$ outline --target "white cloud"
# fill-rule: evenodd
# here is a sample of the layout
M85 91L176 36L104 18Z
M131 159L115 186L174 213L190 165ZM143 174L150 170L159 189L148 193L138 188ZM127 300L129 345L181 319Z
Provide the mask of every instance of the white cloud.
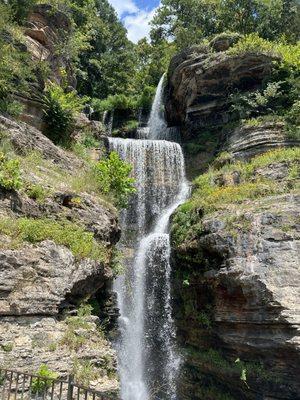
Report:
M149 35L150 30L150 26L149 24L153 17L156 9L152 9L154 10L148 11L140 10L134 14L125 16L123 20L124 24L128 31L128 38L135 43L142 38Z
M136 5L133 0L109 0L109 1L113 7L114 7L118 14L120 18L122 18L124 14L130 13L128 14L136 13L140 10L138 8Z
M127 29L128 33L128 38L135 43L142 38L149 35L150 30L150 26L149 24L154 15L156 8L151 10L147 10L139 9L133 0L109 0L111 4L115 9L117 11L118 15Z

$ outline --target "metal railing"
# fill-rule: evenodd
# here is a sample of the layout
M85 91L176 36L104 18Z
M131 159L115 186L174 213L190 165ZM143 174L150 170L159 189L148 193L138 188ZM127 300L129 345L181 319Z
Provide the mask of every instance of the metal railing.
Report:
M113 400L113 397L92 389L74 383L72 375L65 379L56 379L44 377L38 375L0 368L0 399L3 400L82 400Z

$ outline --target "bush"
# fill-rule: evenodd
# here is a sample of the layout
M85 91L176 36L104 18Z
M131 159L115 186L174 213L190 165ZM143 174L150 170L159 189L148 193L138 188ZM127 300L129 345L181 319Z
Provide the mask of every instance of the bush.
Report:
M135 182L134 178L131 178L130 175L132 169L131 165L122 160L116 152L111 152L109 156L105 159L95 164L95 171L100 187L101 191L105 194L111 194L116 202L117 206L121 207L125 207L127 203L128 199L131 194L135 192L134 182Z
M241 53L250 52L260 52L280 59L279 63L282 63L286 65L295 70L300 70L300 42L294 45L283 43L285 42L272 42L268 40L261 38L257 33L252 33L243 37L232 47L226 52L229 54L236 55Z
M230 96L232 103L231 108L233 112L237 114L240 119L247 118L254 115L259 115L275 113L276 111L281 110L284 106L284 99L283 92L280 90L281 84L280 82L273 82L267 84L266 88L245 94L241 93L236 93Z
M28 184L25 190L26 194L32 199L37 201L38 202L43 203L45 200L47 196L47 190L42 186L38 184Z
M99 112L101 113L105 111L120 110L134 110L138 109L137 102L132 96L127 96L124 94L117 94L115 95L111 95L107 97L107 98L103 100L97 99L93 99L92 102L92 107L96 110L94 111Z
M19 241L26 241L34 244L47 240L53 240L56 244L68 247L76 257L81 258L85 258L85 257L104 262L107 261L108 253L105 246L95 241L92 233L86 231L81 227L69 221L60 221L60 222L45 218L44 219L20 218L16 220L15 219L0 219L0 233L8 235Z
M47 389L51 387L53 380L57 379L58 377L57 373L54 373L56 372L50 370L47 365L43 364L42 364L36 374L42 378L42 379L37 378L33 378L32 380L31 387L31 392L34 394L43 394Z
M2 152L0 152L0 187L1 187L7 190L19 190L22 185L21 175L20 168L20 163L18 159L10 159Z
M76 92L73 91L66 93L63 88L56 84L51 83L47 86L44 98L44 121L46 122L47 128L46 132L48 137L56 144L68 144L70 140L70 134L72 130L76 114L82 111L84 105L87 101L87 97L79 98Z

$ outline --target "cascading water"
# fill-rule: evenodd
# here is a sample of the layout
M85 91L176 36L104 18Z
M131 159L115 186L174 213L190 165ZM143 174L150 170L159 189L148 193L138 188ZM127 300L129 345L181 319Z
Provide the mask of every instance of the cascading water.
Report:
M115 288L118 295L118 305L120 312L119 322L121 337L118 346L119 370L121 381L121 400L176 400L176 378L179 365L179 360L174 343L175 333L171 310L170 265L170 243L168 231L168 224L171 214L188 196L189 189L185 176L184 158L179 144L162 140L140 140L109 138L110 150L118 152L123 159L132 164L137 189L121 219L123 235L121 242L125 256L125 274L116 279Z
M165 134L167 130L167 125L165 121L162 107L163 101L163 87L165 75L163 75L160 80L156 92L151 111L150 118L148 123L149 129L149 134L148 138L153 140L160 139L166 139Z

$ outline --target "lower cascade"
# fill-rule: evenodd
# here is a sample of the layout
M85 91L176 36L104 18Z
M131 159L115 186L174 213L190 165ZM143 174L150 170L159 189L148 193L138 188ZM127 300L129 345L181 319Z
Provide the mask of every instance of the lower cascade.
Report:
M128 207L123 213L121 222L124 234L121 243L125 256L125 273L117 278L115 285L120 313L119 323L121 335L118 345L119 370L121 382L121 400L144 400L156 399L176 400L176 378L180 363L180 358L176 351L174 326L172 318L170 278L171 274L170 257L170 243L168 231L169 218L175 210L188 197L189 187L185 177L184 157L179 144L162 140L140 140L109 138L110 151L117 151L123 159L132 164L137 190Z

